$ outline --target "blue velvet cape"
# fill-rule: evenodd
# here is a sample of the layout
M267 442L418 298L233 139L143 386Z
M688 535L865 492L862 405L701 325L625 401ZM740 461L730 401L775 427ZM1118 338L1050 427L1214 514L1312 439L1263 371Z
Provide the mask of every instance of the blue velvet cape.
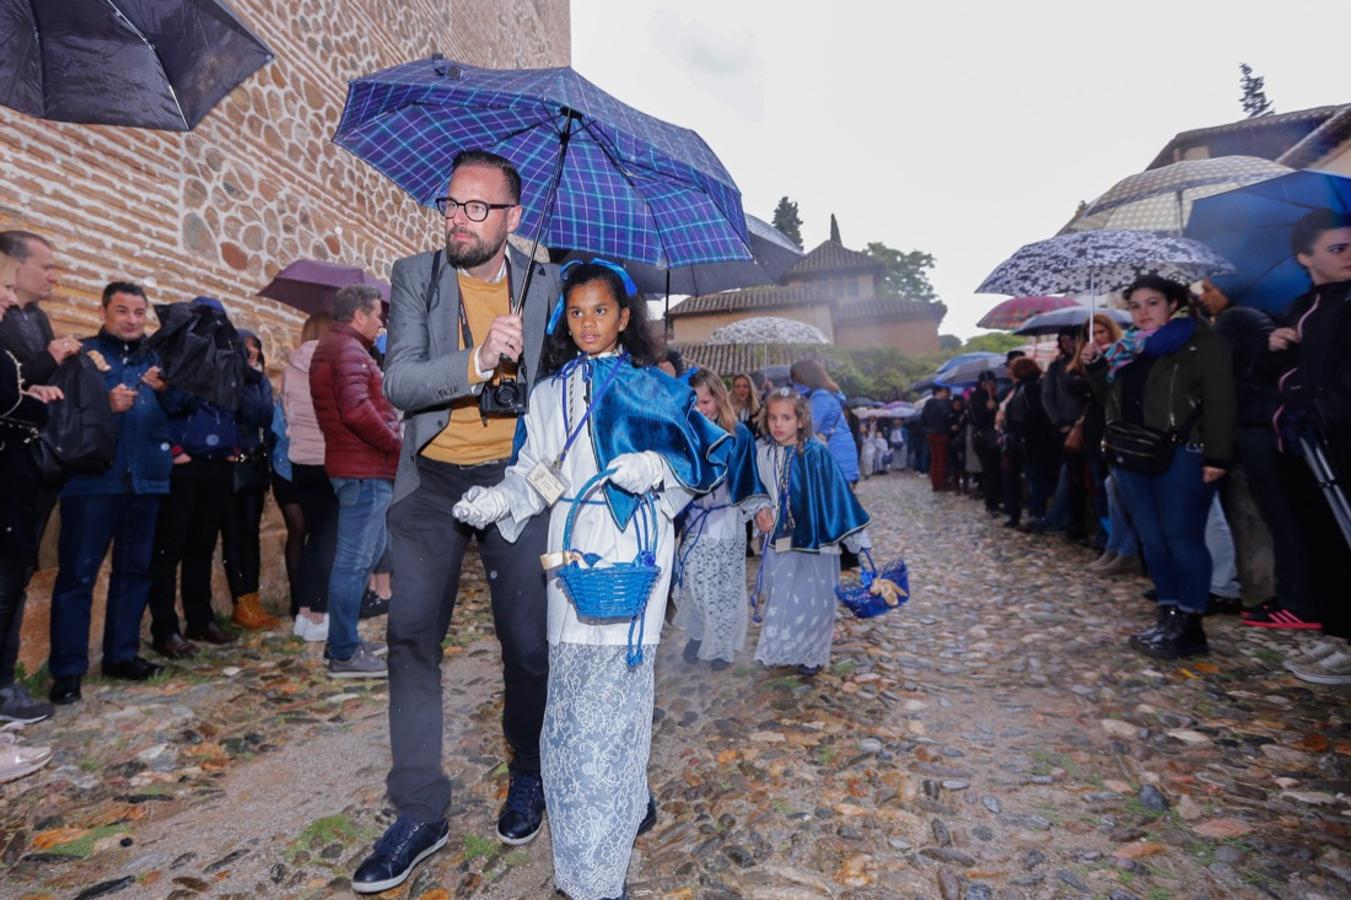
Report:
M587 422L598 470L604 470L620 454L652 450L662 456L678 483L695 494L713 490L725 477L734 446L732 436L710 421L697 409L695 392L686 384L653 367L635 367L626 359L612 356L593 359L580 357L568 363L554 378L565 378L576 365L588 367L589 394L599 388L616 365L621 367ZM606 481L603 491L616 526L625 528L638 505L639 497Z
M807 439L802 448L793 458L789 486L789 500L794 521L791 536L793 550L817 552L823 547L837 543L869 525L870 517L858 501L826 445L813 437ZM782 521L776 527L775 537L781 537Z
M727 484L730 503L739 504L750 497L758 495L768 497L768 492L760 479L756 462L755 437L743 423L738 422L732 437L732 447L727 466Z

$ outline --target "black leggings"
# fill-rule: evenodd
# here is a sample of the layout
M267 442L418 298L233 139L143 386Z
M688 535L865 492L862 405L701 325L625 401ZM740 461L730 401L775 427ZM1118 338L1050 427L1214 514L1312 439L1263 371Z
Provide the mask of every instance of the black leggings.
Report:
M323 466L303 465L292 463L292 483L302 512L304 537L300 556L299 573L292 601L293 614L301 607L317 613L326 612L328 580L333 564L336 549L338 502Z

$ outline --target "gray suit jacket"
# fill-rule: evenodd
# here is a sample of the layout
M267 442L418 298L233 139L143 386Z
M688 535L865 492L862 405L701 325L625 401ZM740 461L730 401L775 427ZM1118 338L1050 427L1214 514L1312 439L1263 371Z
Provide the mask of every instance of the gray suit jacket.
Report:
M426 252L397 261L393 267L384 390L391 403L403 413L406 426L392 498L393 503L415 491L420 482L415 462L420 452L447 424L451 400L480 393L483 385L470 385L468 375L470 349L459 350L459 293L456 269L442 258L439 284L427 299L434 252ZM527 383L532 386L539 373L539 361L549 312L561 289L556 267L535 263L535 269L523 310ZM510 291L513 299L526 270L526 256L508 247Z

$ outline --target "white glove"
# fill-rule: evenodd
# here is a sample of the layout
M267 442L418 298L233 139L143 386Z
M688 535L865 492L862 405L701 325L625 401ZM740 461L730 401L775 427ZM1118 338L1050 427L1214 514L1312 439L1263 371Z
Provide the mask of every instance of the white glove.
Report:
M508 500L504 493L493 487L474 486L469 488L459 501L453 506L452 513L455 518L477 529L482 529L504 517L509 511Z
M659 485L662 481L665 473L665 463L660 455L652 451L621 454L612 461L609 467L615 470L608 480L622 489L639 495Z
M861 555L863 551L871 549L871 542L866 528L865 528L845 538L842 542L845 548L856 555Z

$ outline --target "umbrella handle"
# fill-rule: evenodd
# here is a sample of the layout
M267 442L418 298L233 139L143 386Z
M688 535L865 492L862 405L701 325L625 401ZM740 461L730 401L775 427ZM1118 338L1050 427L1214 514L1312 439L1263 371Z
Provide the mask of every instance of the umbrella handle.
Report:
M574 125L582 120L581 114L566 106L560 108L560 113L566 117L566 122L563 132L559 135L560 145L554 169L550 179L549 191L542 219L531 248L529 263L516 298L511 307L511 314L519 315L523 307L529 285L533 276L535 259L542 237L551 219L561 181L565 159ZM503 361L510 361L504 356Z

